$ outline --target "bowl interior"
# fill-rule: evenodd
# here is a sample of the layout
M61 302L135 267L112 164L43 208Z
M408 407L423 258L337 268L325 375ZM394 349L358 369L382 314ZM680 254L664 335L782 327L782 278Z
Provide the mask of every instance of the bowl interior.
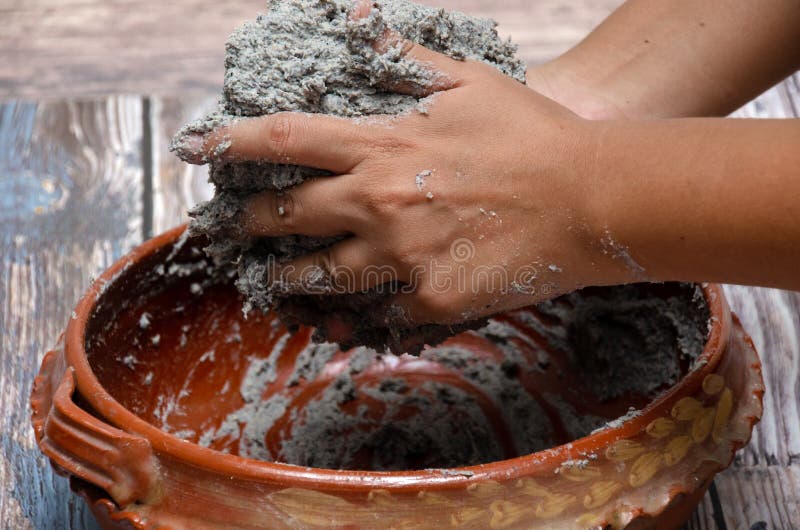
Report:
M102 293L87 327L85 347L90 364L101 385L122 405L146 421L180 438L223 452L252 458L329 469L393 470L464 467L529 454L585 436L635 409L640 409L683 377L702 351L708 331L709 309L698 286L686 284L641 285L590 289L494 318L486 328L456 336L436 348L428 348L419 357L380 355L363 347L343 352L334 345L310 343L310 328L290 334L273 314L252 313L243 318L242 303L228 271L212 265L202 254L199 241L187 240L166 247L123 271Z

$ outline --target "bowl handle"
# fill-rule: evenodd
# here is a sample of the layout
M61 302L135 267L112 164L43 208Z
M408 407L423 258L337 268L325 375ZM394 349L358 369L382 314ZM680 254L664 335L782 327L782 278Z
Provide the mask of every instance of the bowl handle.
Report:
M42 452L48 456L56 469L81 478L107 491L120 507L124 507L136 501L146 501L151 494L157 473L155 459L150 442L145 438L130 434L107 424L78 406L72 398L75 387L74 368L66 365L61 351L50 351L44 358L40 372L34 382L31 398L32 420L37 441Z

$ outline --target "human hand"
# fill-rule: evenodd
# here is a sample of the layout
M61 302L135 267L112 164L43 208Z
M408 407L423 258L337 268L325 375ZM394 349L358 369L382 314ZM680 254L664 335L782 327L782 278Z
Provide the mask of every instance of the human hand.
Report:
M327 116L281 113L237 122L198 140L198 155L213 153L230 160L265 160L327 169L338 176L321 177L281 193L267 192L252 199L243 221L252 235L271 237L293 234L349 237L324 251L281 265L273 280L314 285L322 273L336 293L363 291L387 284L405 286L389 302L411 325L425 323L454 323L528 305L583 286L631 281L631 272L604 254L596 226L590 217L593 187L586 183L595 142L587 121L483 63L456 61L386 33L375 45L379 49L399 46L407 56L439 73L430 87L392 87L431 98L422 101L426 111L402 116L349 120ZM223 140L231 145L221 154L217 148Z
M682 0L666 3L656 0L628 0L575 46L558 57L528 70L528 85L587 119L643 119L703 116L725 116L800 68L800 27L797 23L797 3L790 0L772 0L756 3L739 0L715 0L708 2Z

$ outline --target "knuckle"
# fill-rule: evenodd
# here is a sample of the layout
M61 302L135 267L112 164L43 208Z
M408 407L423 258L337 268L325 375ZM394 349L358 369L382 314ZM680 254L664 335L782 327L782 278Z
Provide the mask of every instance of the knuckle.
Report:
M267 138L271 146L272 150L280 161L289 161L287 154L288 154L291 143L294 139L295 134L293 121L288 113L276 113L268 123L267 132Z
M262 228L271 233L286 233L291 231L295 226L297 204L291 194L286 192L278 192L265 195L260 199L259 207L263 213L259 216Z
M397 222L399 217L402 213L401 208L391 198L384 195L379 200L371 202L367 207L368 215L377 223L387 229L391 230Z
M377 173L374 178L364 183L358 192L358 199L368 213L384 221L395 219L408 207L418 203L424 198L413 185L413 177L409 182L391 183L393 179Z
M365 211L367 216L379 220L386 220L391 209L388 207L386 193L385 189L382 189L379 182L375 181L379 179L370 178L365 180L355 193L355 199Z
M294 228L296 224L299 203L295 199L293 194L286 192L282 192L275 195L275 206L272 210L275 225L289 231Z
M381 202L382 200L380 191L378 187L371 185L371 183L365 179L365 181L354 191L354 199L364 210L369 217L379 215L382 211Z
M400 153L413 151L417 147L415 142L411 139L395 134L386 134L378 137L373 140L373 147L376 152L387 157L395 157Z
M424 195L417 189L413 177L401 182L394 182L387 187L383 199L385 205L393 210L402 210L419 203L424 200Z

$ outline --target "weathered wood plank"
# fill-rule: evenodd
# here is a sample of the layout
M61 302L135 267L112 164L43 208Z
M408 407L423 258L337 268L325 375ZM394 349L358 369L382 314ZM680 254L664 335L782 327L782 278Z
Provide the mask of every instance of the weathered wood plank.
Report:
M773 465L786 466L793 463L800 463L800 375L800 319L798 311L798 294L781 291L734 286L726 286L726 293L731 305L742 321L744 327L751 335L763 361L763 372L767 390L764 399L764 415L749 446L738 455L739 463L745 466Z
M253 17L263 5L263 0L240 0L229 2L210 0L191 0L176 2L123 1L117 2L72 2L66 5L38 0L19 4L2 12L4 30L0 35L0 93L8 97L24 97L31 98L97 95L113 93L168 93L183 92L189 88L214 90L221 84L225 41L231 30L243 21Z
M800 117L800 72L790 77L783 82L771 88L755 99L734 113L732 117L749 118L793 118Z
M150 120L152 124L153 138L153 226L154 233L160 233L188 220L186 211L193 206L211 197L213 190L207 179L207 168L185 164L168 151L169 142L176 131L184 124L191 120L199 117L213 109L216 103L216 97L197 94L184 97L152 97Z
M688 530L795 530L800 528L800 500L796 494L800 489L800 469L796 466L758 466L741 468L734 467L716 477L714 486L716 491L705 496L701 504L687 525ZM713 499L716 494L716 505Z
M265 0L188 0L155 4L146 0L120 0L109 2L71 0L63 3L50 0L9 1L0 5L0 17L4 22L0 42L0 98L46 98L116 93L152 93L166 95L185 92L190 89L205 91L219 90L223 73L224 43L232 29L265 8ZM427 0L428 4L458 9L476 15L495 18L500 24L500 33L519 42L521 55L531 63L540 63L561 53L579 40L619 4L621 0L582 0L578 2L555 0L488 2L484 0Z
M725 505L724 518L727 528L731 530L747 530L751 528L755 530L795 530L800 528L800 500L797 495L800 490L800 469L796 466L758 466L731 470L719 476L715 481L719 495Z
M4 528L86 528L93 524L82 502L69 491L66 479L54 476L48 463L35 446L29 419L28 396L42 356L63 330L75 302L88 285L89 280L141 239L140 211L142 194L140 158L141 124L140 98L125 97L96 101L44 104L8 103L0 106L0 217L0 368L0 432L5 433L0 439L0 525Z

